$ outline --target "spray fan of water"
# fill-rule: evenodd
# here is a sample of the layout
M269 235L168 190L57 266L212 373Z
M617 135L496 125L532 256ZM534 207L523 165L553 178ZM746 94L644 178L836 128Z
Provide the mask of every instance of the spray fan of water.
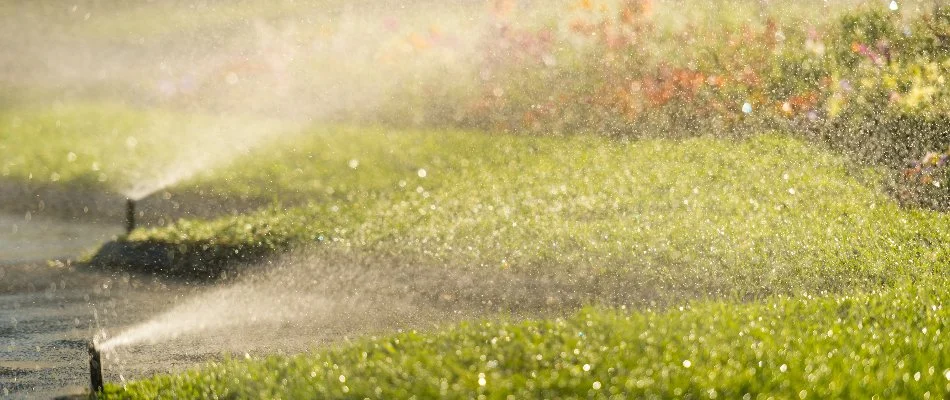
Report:
M128 168L119 183L120 192L133 201L141 200L157 191L206 172L239 156L249 154L252 149L295 133L299 130L293 122L280 122L269 120L259 120L249 121L245 119L218 117L206 122L200 123L170 126L168 121L163 121L150 127L149 131L140 133L141 136L154 135L161 136L162 132L175 131L175 136L169 146L173 148L151 154L149 149L135 149L140 158L138 167Z
M176 341L189 341L189 352L197 351L192 345L206 346L199 350L206 353L234 352L240 354L258 349L289 351L307 351L316 343L338 341L342 338L391 331L404 328L430 328L444 323L500 313L509 317L533 316L571 311L582 304L585 286L537 277L489 272L473 269L418 264L399 259L327 250L304 255L299 254L285 257L268 265L257 266L258 273L248 274L230 283L206 288L203 292L183 300L166 311L137 325L111 332L101 329L97 338L98 346L107 356L119 359L129 355L126 349L136 349Z

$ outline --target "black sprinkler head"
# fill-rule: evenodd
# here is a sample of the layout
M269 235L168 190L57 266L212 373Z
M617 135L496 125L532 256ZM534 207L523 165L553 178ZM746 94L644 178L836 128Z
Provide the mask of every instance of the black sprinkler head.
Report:
M135 202L131 199L127 199L126 206L126 227L127 233L131 233L135 228L136 223L135 222Z
M91 389L94 394L99 393L103 391L104 384L102 372L102 368L100 351L95 347L95 343L91 342L88 345L90 374L91 384Z

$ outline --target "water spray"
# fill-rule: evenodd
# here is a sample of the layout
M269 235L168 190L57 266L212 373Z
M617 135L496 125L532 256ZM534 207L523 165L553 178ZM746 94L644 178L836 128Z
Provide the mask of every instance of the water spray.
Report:
M130 197L126 202L126 227L127 233L131 233L135 228L136 223L135 222L135 203Z
M101 356L99 349L97 349L94 342L90 342L88 345L91 389L94 395L103 391L104 384L102 371Z

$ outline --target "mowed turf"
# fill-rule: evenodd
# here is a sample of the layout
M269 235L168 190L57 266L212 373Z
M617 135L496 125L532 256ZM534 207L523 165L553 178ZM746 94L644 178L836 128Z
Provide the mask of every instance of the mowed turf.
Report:
M215 167L237 155L246 154L257 142L256 138L271 139L294 129L291 124L262 118L223 115L201 114L155 109L146 110L118 103L100 102L75 102L49 106L34 104L19 105L0 110L0 180L35 186L64 186L114 192L126 191L141 183L156 182L169 177L191 174Z
M473 322L436 331L371 338L306 355L230 361L193 371L109 388L111 395L146 398L207 396L404 398L409 392L437 396L589 397L625 393L631 397L735 397L773 394L779 397L948 396L948 352L945 347L948 245L946 214L901 208L879 189L880 171L849 166L845 158L776 133L739 140L708 137L683 140L652 139L624 142L585 137L538 138L451 131L397 131L380 128L330 127L293 132L168 189L172 192L202 190L218 196L271 197L275 206L255 212L209 220L183 220L159 229L139 229L121 240L131 243L164 243L182 250L219 246L274 254L312 246L336 246L426 262L434 268L473 268L505 274L529 274L564 282L598 282L609 288L590 292L586 302L600 305L563 320ZM9 169L13 172L32 161L28 156ZM59 168L71 169L68 154ZM60 177L96 175L60 173Z
M105 398L411 398L709 398L947 398L950 393L950 350L945 339L950 313L945 305L950 298L948 281L943 278L927 283L846 296L781 298L751 303L703 302L690 307L662 311L586 309L569 318L520 322L470 322L432 333L406 332L380 338L367 338L335 348L296 356L272 356L261 359L232 359L175 375L162 375L143 381L107 386Z
M657 139L620 143L604 139L520 137L444 131L389 131L382 129L332 128L310 130L254 153L184 185L216 188L217 192L296 197L311 201L303 206L278 205L258 212L208 221L187 220L156 230L137 230L123 241L163 243L182 249L220 245L243 251L278 253L298 246L342 246L410 258L423 257L438 264L547 275L559 279L602 277L622 289L621 303L703 297L749 299L773 295L874 288L945 273L950 249L946 214L901 208L872 184L881 178L873 170L850 170L844 159L794 139L767 134L744 140L701 138L678 141Z
M226 180L234 192L261 190L238 177L256 177L248 182L302 182L301 191L317 194L310 205L208 221L186 221L158 230L134 232L126 241L162 241L182 245L210 240L269 247L274 252L301 246L339 246L436 261L445 268L464 267L540 275L570 283L596 276L612 289L590 295L588 302L615 306L584 309L571 318L520 322L471 322L434 332L412 332L365 339L305 355L227 361L177 375L162 376L107 390L115 397L241 397L401 398L414 394L427 397L547 398L570 397L818 398L878 396L940 398L950 394L950 353L942 339L947 329L947 216L938 213L900 208L877 188L878 171L853 169L840 157L782 135L763 135L749 139L646 140L622 143L590 138L530 138L459 132L402 132L356 128L311 130L289 145L269 148L199 180L204 185ZM265 154L275 155L285 165L276 167Z

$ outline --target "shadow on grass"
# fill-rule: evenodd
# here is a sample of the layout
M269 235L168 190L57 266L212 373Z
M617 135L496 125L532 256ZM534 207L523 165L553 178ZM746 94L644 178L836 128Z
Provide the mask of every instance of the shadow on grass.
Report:
M184 244L171 244L166 242L150 240L140 241L127 241L121 239L104 244L88 262L88 266L93 268L111 270L158 276L165 278L204 281L221 279L240 271L249 264L258 263L275 254L275 250L265 247L249 247L245 245L231 245L213 244L209 242L195 242Z

